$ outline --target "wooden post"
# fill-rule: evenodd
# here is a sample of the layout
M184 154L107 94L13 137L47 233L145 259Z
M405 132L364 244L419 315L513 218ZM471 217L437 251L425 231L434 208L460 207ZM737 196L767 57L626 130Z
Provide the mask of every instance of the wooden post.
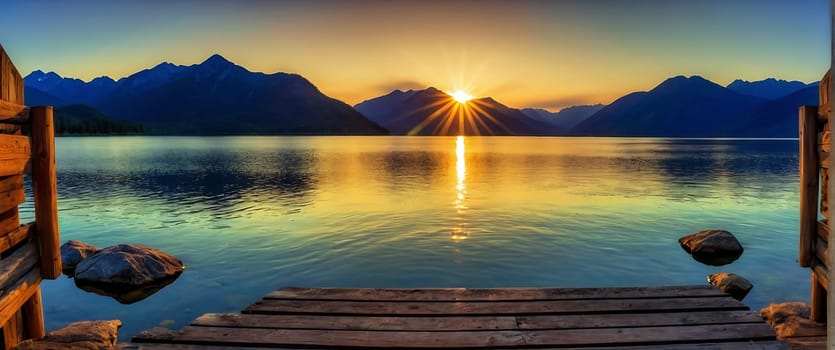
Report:
M43 338L45 334L43 314L41 294L40 288L38 288L32 296L25 303L22 308L24 319L24 327L27 338L37 338L35 339Z
M60 254L60 240L58 222L57 189L57 180L55 164L55 152L53 114L52 106L32 108L30 118L31 122L32 152L32 177L33 181L36 230L40 249L40 266L42 279L55 279L60 276L62 270Z
M814 250L817 228L819 180L818 166L817 135L817 107L811 106L801 106L799 110L799 141L800 181L800 232L798 261L800 266L807 267L811 266L815 255Z
M825 288L822 284L822 282L813 270L811 273L811 296L810 315L810 319L816 322L824 323L826 322L827 302L827 293Z

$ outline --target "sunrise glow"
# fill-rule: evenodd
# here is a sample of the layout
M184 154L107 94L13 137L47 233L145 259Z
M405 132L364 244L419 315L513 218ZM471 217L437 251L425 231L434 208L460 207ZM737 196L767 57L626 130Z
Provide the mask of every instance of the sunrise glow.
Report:
M473 98L471 95L461 90L457 90L449 94L455 101L462 104L467 102Z

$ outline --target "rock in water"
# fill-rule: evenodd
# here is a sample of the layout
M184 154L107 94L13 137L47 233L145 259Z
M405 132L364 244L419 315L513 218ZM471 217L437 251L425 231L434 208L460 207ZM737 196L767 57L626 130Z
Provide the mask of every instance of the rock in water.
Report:
M89 256L99 250L96 247L77 240L69 240L61 246L60 250L61 252L62 265L63 273L69 276L73 276L74 274L75 268L78 264Z
M121 325L121 321L117 320L111 320L107 321L86 321L71 323L67 327L48 333L43 339L35 340L27 340L17 345L14 350L43 350L47 349L54 350L67 349L96 350L115 349L116 347L118 329Z
M707 265L718 266L729 264L739 258L743 252L743 248L737 239L730 232L722 230L705 230L679 238L679 242L684 250L691 254L694 259Z
M810 313L810 306L801 302L784 302L786 303L772 304L765 307L760 311L761 316L767 323L773 327L779 339L790 337L818 336L826 334L826 325L817 323L809 319Z
M731 273L724 273L717 273L710 275L707 279L710 284L715 286L724 292L729 294L736 299L742 301L753 287L749 281L741 276Z
M99 250L77 265L75 271L75 278L76 284L86 290L85 286L107 295L129 293L134 291L167 284L171 282L183 272L184 266L182 262L174 257L159 250L139 245L127 244L120 244ZM154 291L159 289L150 288Z

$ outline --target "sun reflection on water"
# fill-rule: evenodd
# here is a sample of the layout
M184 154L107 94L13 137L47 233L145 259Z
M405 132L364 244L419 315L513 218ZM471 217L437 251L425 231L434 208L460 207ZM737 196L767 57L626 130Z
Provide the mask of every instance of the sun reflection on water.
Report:
M465 140L465 136L457 136L456 143L456 173L457 177L456 186L456 194L455 207L460 218L463 222L463 213L467 208L465 205L466 193L466 180ZM460 222L453 230L451 234L451 238L456 241L463 240L469 238L469 232L466 228L464 223Z

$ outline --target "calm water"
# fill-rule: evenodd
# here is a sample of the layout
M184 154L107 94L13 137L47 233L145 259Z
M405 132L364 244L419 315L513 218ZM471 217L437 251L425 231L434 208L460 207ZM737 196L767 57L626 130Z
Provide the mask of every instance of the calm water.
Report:
M744 302L756 309L772 301L808 300L809 272L797 266L798 167L796 141L557 138L333 137L106 137L57 139L59 203L62 240L77 239L102 247L127 241L155 246L182 259L189 267L176 282L145 300L129 306L76 289L71 279L44 282L45 316L49 330L82 319L122 319L122 339L158 324L177 329L204 312L235 312L280 286L403 287L497 287L520 286L579 287L685 284L703 284L707 274L725 270L745 275L756 286ZM746 249L739 261L724 267L706 267L692 260L677 244L678 237L705 228L724 228L736 234ZM31 206L25 207L25 215L31 218Z

